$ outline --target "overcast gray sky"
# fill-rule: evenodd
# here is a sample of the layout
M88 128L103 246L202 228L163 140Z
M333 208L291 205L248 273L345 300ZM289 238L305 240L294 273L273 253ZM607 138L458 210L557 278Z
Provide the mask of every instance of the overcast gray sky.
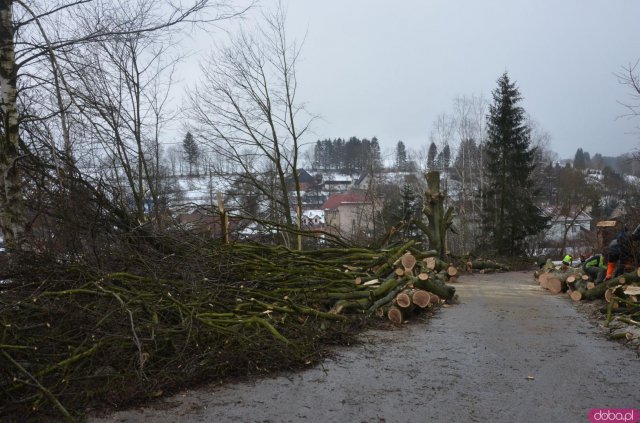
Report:
M314 124L315 138L378 137L384 147L391 148L400 140L415 149L428 142L433 122L440 113L451 113L453 99L460 96L483 95L489 100L498 77L506 70L518 86L524 99L521 106L552 136L551 148L563 158L572 158L579 146L592 154L617 155L640 148L640 137L634 131L640 124L640 120L615 119L626 111L617 103L626 99L629 93L613 75L640 58L640 1L634 0L336 0L311 1L282 0L288 9L289 37L306 38L298 68L299 93L310 111L324 118ZM263 8L273 3L263 0Z

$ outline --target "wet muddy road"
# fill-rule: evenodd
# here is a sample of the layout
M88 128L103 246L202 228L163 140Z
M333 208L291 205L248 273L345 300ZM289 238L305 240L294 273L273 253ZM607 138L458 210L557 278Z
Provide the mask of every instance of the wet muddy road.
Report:
M465 276L457 286L461 304L442 309L427 323L413 322L399 330L367 332L363 345L339 350L337 356L308 371L247 383L205 388L176 395L147 408L120 412L91 422L413 422L588 422L588 411L593 408L640 408L639 384L640 376L640 360L634 352L604 338L598 329L564 297L550 295L534 284L531 273L513 273Z

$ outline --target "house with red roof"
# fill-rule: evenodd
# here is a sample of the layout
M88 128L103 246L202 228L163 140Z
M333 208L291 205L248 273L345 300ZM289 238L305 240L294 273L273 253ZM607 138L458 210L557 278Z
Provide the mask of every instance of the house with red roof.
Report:
M367 236L373 229L375 212L381 210L381 206L364 192L355 192L351 191L330 196L323 205L326 229L330 232L336 233L345 238L350 239L358 239Z

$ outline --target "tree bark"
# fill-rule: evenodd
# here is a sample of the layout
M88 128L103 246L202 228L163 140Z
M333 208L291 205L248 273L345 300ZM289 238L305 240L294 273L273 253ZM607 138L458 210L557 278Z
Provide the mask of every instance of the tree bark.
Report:
M22 195L21 179L17 161L19 157L19 117L17 107L17 67L15 59L14 29L12 19L12 0L0 0L0 83L3 132L0 136L0 224L7 246L14 248L22 247L25 229L24 205Z
M444 203L447 194L440 191L440 173L437 171L431 171L426 173L425 177L427 181L427 190L425 193L423 213L427 219L427 225L417 219L413 222L428 236L430 248L437 251L440 259L444 258L446 254L446 234L453 222L453 208L448 208L445 212Z
M589 300L593 300L604 296L606 290L611 287L628 282L635 282L640 281L640 277L638 275L638 271L634 271L622 275L616 278L614 278L606 282L601 283L597 285L592 289L588 290L585 294L584 299Z
M437 295L437 296L446 300L452 299L455 293L455 288L447 285L441 281L434 278L430 278L426 280L422 280L417 277L414 281L414 287L428 291Z

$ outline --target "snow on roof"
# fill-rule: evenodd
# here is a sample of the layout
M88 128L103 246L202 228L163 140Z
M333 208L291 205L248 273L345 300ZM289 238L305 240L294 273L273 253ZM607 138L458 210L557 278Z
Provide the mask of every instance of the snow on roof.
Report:
M303 216L310 218L313 218L317 216L320 217L324 217L324 210L306 210L302 212Z
M347 174L333 173L326 173L322 175L325 182L336 182L351 183L354 179L352 175Z

